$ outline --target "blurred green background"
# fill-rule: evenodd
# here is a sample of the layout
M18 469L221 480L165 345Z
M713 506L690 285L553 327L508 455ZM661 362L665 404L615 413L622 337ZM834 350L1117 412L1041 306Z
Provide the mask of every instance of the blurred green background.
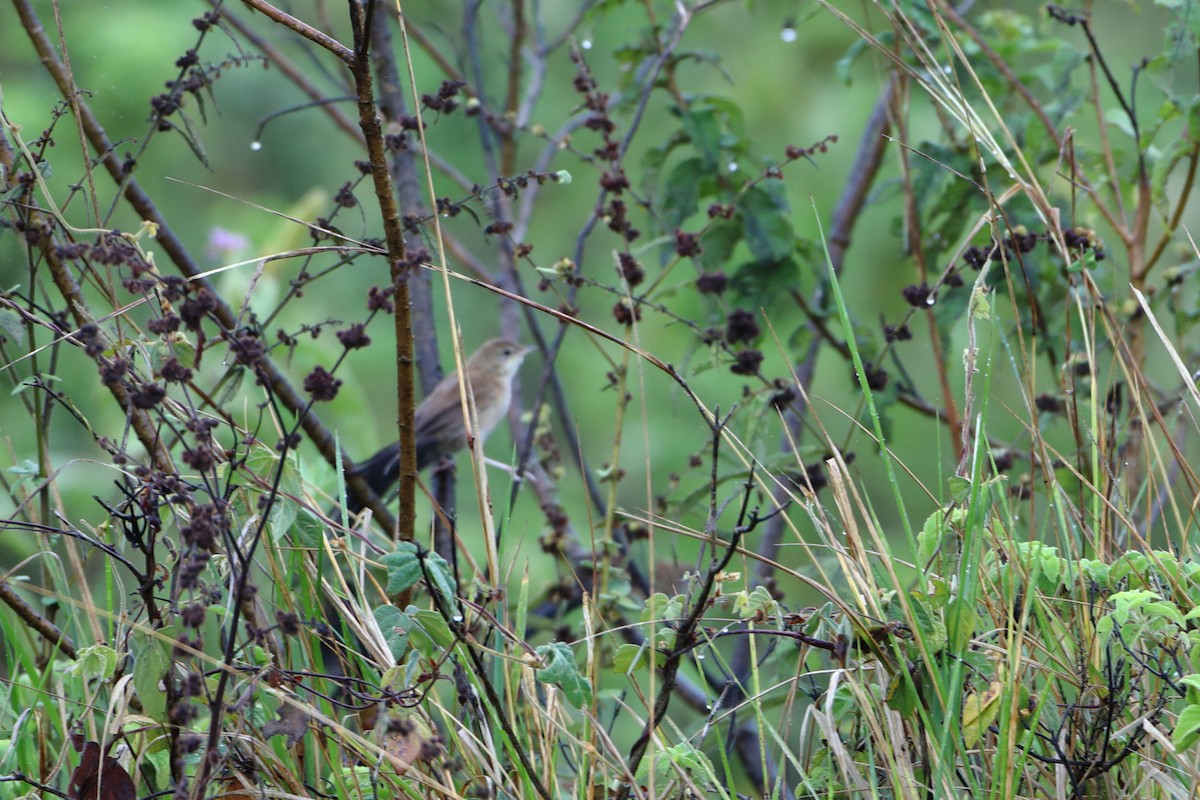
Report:
M201 111L191 99L186 108L209 164L203 165L178 133L157 134L139 161L136 175L187 245L213 268L306 243L303 229L262 209L308 218L327 213L332 196L357 174L352 163L364 153L318 109L299 111L269 123L256 150L256 130L265 116L306 100L273 69L250 63L223 69ZM817 218L827 227L888 66L869 53L842 64L856 36L830 14L808 2L727 2L697 16L683 47L696 56L677 71L678 88L688 97L707 94L735 99L758 151L781 161L786 145L808 146L831 134L840 139L827 153L787 168L785 182L797 231L819 257ZM191 19L207 10L206 4L147 2L61 3L62 22L74 76L121 153L136 150L149 131L150 100L177 71L173 64L197 39ZM683 476L676 497L703 485L708 471L687 465L708 443L708 431L678 387L652 368L630 382L635 395L623 436L621 506L639 512L652 507L673 473ZM880 337L879 320L896 321L907 309L899 289L914 280L902 242L900 197L882 182L856 229L844 276L848 302L871 336ZM394 356L388 319L371 327L373 347L353 353L338 375L346 382L336 401L317 408L353 454L364 457L394 436ZM564 151L550 168L571 171L573 182L542 187L526 239L542 269L570 255L597 198L597 170ZM5 112L30 142L49 124L60 95L39 65L10 7L0 7L0 78ZM559 364L591 466L602 467L611 458L616 394L605 389L610 364L574 330ZM727 410L742 399L743 380L729 374L726 363L700 370L710 356L693 332L658 315L646 314L637 332L640 345L682 369L706 405ZM936 505L917 482L938 493L952 464L950 435L929 419L896 409L890 444L916 478L906 487L918 520ZM367 288L387 281L385 260L362 261L307 289L275 325L294 333L307 321L362 318ZM54 447L70 518L95 518L93 495L109 496L114 475L82 426L61 413ZM853 414L861 395L843 361L826 353L812 389L820 419L859 457L853 467L868 488L883 481L871 444L837 409ZM640 4L616 4L582 24L579 41L602 91L614 91L624 77L618 48L641 36L648 22ZM1163 19L1154 5L1114 2L1095 5L1095 27L1120 69L1161 47ZM120 416L83 355L67 348L54 371L80 410L101 432L120 430ZM439 117L426 111L431 147L473 181L488 182L479 155L477 121L458 112ZM567 50L553 56L530 123L555 132L580 105ZM233 4L228 10L266 34L326 92L344 95L347 75L337 64ZM454 3L416 1L404 9L447 58L461 66L465 49ZM497 298L459 283L451 287L468 350L499 331ZM32 431L15 398L0 391L0 466L19 467L33 456ZM83 174L72 120L58 121L50 183L60 201ZM488 97L502 92L504 4L485 4L481 18ZM341 349L330 335L315 340L301 335L293 353L274 353L298 385L315 364L330 364ZM800 314L794 310L771 318L783 350L766 337L764 373L785 377ZM628 163L633 164L674 125L665 93L654 93ZM616 236L602 229L589 238L582 272L611 285ZM271 262L254 289L251 305L269 310L284 291L299 262ZM489 221L478 203L479 223L467 213L441 223L487 263L495 245L480 230ZM7 231L0 238L0 284L6 289L28 282L22 244ZM582 319L618 334L609 293L585 288L579 296ZM671 308L702 325L723 325L724 311L682 291ZM340 4L295 2L287 9L306 21L332 14L337 35L348 41ZM339 229L353 237L379 236L371 210L349 209L338 218ZM201 60L214 63L251 49L215 30L202 48ZM507 525L527 536L545 525L529 493L524 494ZM906 352L910 368L932 368L927 331L919 321ZM561 484L565 505L582 525L586 494L577 475L570 471ZM224 272L216 280L231 299L244 297L255 267L251 265ZM938 129L926 98L912 97L912 142ZM1035 26L1051 25L1037 3L975 3L972 18L991 8L1028 14ZM434 93L444 77L422 52L413 51L419 91ZM542 3L547 33L555 36L576 12L575 3ZM759 455L770 456L778 448L780 425L766 416L753 432ZM307 473L331 487L333 474L307 445L301 451ZM522 394L530 398L542 364L535 354L522 371ZM503 430L488 443L489 455L507 461L512 446ZM520 164L529 166L546 142L522 136ZM669 277L667 285L690 286L697 272L684 262ZM28 549L10 534L0 539L4 563ZM29 361L5 369L8 389L29 376ZM892 504L878 501L874 507L887 528L899 524ZM462 199L463 191L436 173L437 194ZM450 366L444 301L440 303L440 345ZM245 421L255 420L258 395L246 385ZM595 134L580 128L574 142L586 152L598 143ZM111 224L135 231L138 222L122 207ZM35 3L47 28L55 25L51 2ZM104 208L113 196L107 177L96 178ZM471 527L475 504L461 502L461 525ZM756 175L762 165L729 163L727 169ZM67 216L82 225L81 205L77 198ZM931 391L933 377L916 374L913 383ZM865 13L859 4L837 4L858 19ZM556 306L552 292L533 292L534 299ZM654 277L657 249L642 254ZM525 285L535 287L541 275L529 268ZM353 119L355 106L347 101L338 107ZM0 516L9 516L12 505L0 499ZM654 6L668 21L671 3ZM999 435L1018 436L1016 421ZM894 150L886 178L896 178ZM961 369L952 388L961 395ZM459 459L466 492L466 459Z

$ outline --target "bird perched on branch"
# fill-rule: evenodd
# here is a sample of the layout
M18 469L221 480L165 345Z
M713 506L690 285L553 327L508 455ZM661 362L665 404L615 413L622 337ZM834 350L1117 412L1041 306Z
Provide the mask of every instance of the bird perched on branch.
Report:
M474 433L477 442L482 442L506 415L511 402L512 380L531 348L500 338L485 342L467 361L463 370L475 404L478 426ZM437 462L441 457L456 452L467 445L467 435L459 389L459 373L455 372L445 376L417 408L414 417L416 457L418 472ZM398 481L400 462L400 448L398 442L382 449L358 465L359 472L376 494L382 495ZM348 506L354 514L361 509L361 504L351 498Z

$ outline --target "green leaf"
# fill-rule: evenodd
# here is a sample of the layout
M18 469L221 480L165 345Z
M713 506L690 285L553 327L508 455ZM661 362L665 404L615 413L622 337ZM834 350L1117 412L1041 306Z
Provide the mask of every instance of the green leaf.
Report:
M23 348L25 345L26 330L21 318L18 314L10 309L5 308L0 310L0 329L6 337L13 341L14 345Z
M890 678L885 699L888 706L905 717L912 717L918 708L919 700L911 681L905 679L905 672L900 671L892 674Z
M456 641L456 637L440 613L431 610L410 608L406 615L415 623L415 627L410 627L410 637L418 629L428 637L437 648L443 650L452 646Z
M1184 621L1181 613L1179 609L1174 603L1167 601L1150 602L1146 605L1145 610L1148 616L1161 619L1177 625L1181 628L1184 627Z
M1117 624L1124 625L1129 619L1134 610L1147 606L1152 601L1162 599L1157 593L1147 590L1131 590L1116 593L1110 596L1109 601L1114 606L1112 616Z
M971 479L960 476L951 476L947 482L950 499L954 502L959 503L966 502L969 497L971 486Z
M978 624L978 616L973 604L961 597L957 597L946 606L946 625L951 651L957 653L965 652L969 647Z
M984 285L980 284L973 287L970 293L970 299L969 303L971 316L980 320L991 320L991 293Z
M947 630L945 622L937 612L929 607L925 601L914 592L910 592L910 601L912 612L912 621L916 622L925 646L932 652L936 653L942 651L947 643Z
M720 796L711 789L719 784L713 765L706 755L689 742L685 741L672 746L656 749L652 761L643 761L637 773L639 783L647 783L651 768L654 773L654 782L658 785L665 785L678 780L680 773L686 774L707 796L716 797Z
M324 525L310 512L301 508L296 516L293 529L294 544L304 548L313 549L321 549L325 531Z
M1057 549L1041 542L1019 542L1017 547L1020 558L1025 570L1034 575L1043 589L1047 591L1053 591L1060 583L1060 578L1067 569L1066 561L1058 555Z
M613 657L612 670L619 674L625 674L637 669L645 669L649 664L649 659L653 656L655 668L661 668L666 665L667 653L651 648L647 645L625 644L619 647Z
M387 570L388 578L386 589L388 594L397 594L413 587L424 575L416 545L410 542L400 542L394 552L382 556L380 561Z
M681 617L686 603L687 598L683 595L668 596L660 592L653 595L646 600L645 607L641 615L641 622L647 622L656 621L660 623L675 621Z
M779 614L779 604L766 587L759 585L749 592L742 591L735 594L733 609L738 618L745 620L755 618L772 618Z
M395 605L384 605L375 609L373 613L377 624L384 636L394 660L398 663L402 661L405 653L409 646L408 635L410 621Z
M668 228L673 229L677 228L689 217L697 212L700 194L700 183L706 176L711 174L711 168L707 168L699 158L688 158L675 165L671 170L663 189L661 205L663 218Z
M426 553L423 557L415 544L411 542L399 542L395 551L382 557L381 561L388 571L388 580L386 590L391 595L398 594L409 589L425 577L427 570L434 588L446 602L451 602L456 597L457 589L447 562L437 553Z
M282 469L282 474L279 485L280 491L272 505L270 515L271 534L274 541L280 542L289 531L297 515L297 504L287 496L297 497L302 495L302 488L295 453L291 452L282 463L279 454L263 445L252 448L246 459L246 466L252 473L261 478L269 485L273 484L276 471Z
M42 373L35 377L26 378L16 385L10 392L10 396L17 396L25 391L33 388L46 386L48 384L62 381L62 379L56 375L46 373Z
M1177 752L1182 752L1195 744L1200 737L1200 705L1188 705L1180 712L1171 738Z
M659 174L672 152L687 143L687 139L682 131L674 130L662 144L648 149L642 159L642 181L641 185L645 193L651 193L651 188L657 185Z
M592 701L592 692L590 683L580 670L572 652L566 644L561 642L554 642L537 648L537 653L543 664L542 668L536 671L537 678L540 682L560 687L573 707L582 708L590 705Z
M119 655L116 650L106 644L96 644L79 650L76 660L72 667L73 671L77 672L86 680L100 679L102 681L106 681L114 675Z
M795 250L796 241L783 184L778 181L768 181L751 188L738 202L738 209L742 216L746 242L757 262L776 263L791 258Z
M721 126L714 109L706 106L694 105L682 115L682 126L689 139L703 159L704 165L710 173L718 167L721 142Z
M794 259L790 258L781 261L771 262L752 261L738 266L731 276L730 289L739 302L755 308L771 307L792 287L796 286L799 278L800 266Z
M166 703L166 695L160 684L170 665L170 661L164 641L161 637L173 637L170 627L165 627L153 633L135 629L130 636L130 649L134 659L133 683L142 704L143 713L152 720L161 721L165 719Z
M1096 559L1080 559L1079 566L1084 577L1093 582L1102 589L1107 590L1111 585L1111 572L1112 566Z
M717 220L712 223L702 238L702 252L694 260L699 262L707 271L722 271L728 267L734 250L743 239L743 227L740 221L736 220Z
M840 720L858 714L862 708L862 702L860 697L849 683L839 682L829 705L834 720ZM862 685L862 688L869 688L873 690L872 695L876 694L878 690L874 685ZM878 698L873 696L871 700L877 702Z
M373 611L375 619L383 633L393 657L400 663L410 651L425 657L435 657L456 643L456 638L444 619L438 612L409 606L404 612L392 605L384 605Z
M962 509L955 509L948 517L945 509L937 509L927 518L918 535L918 563L923 567L928 564L948 536L957 535L951 525L955 524L961 524L963 515ZM963 491L969 491L969 480L967 486ZM951 479L952 484L956 480L967 480L965 479Z
M280 490L272 506L270 517L271 533L275 542L283 541L286 535L291 532L298 517L298 503L290 498L303 496L303 489L295 451L289 451L281 466L282 474L279 486Z
M870 47L870 43L864 38L856 38L847 50L845 55L836 62L835 67L835 73L842 82L847 85L851 85L851 69L854 62L859 56L867 52Z

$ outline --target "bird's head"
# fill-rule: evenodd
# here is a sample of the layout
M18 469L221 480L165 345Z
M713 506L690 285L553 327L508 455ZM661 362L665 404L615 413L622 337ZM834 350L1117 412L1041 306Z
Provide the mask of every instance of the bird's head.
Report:
M528 347L502 338L495 338L484 343L470 359L467 367L474 374L486 374L502 376L508 381L515 375L526 355L532 350Z

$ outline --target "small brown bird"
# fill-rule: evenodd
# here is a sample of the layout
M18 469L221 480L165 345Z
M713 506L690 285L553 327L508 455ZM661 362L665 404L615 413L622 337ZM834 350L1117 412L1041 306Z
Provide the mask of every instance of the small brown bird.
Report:
M505 416L511 403L512 380L530 348L496 337L484 343L465 363L464 371L475 402L478 424L476 439L481 443ZM417 469L421 470L435 463L443 456L458 451L467 445L467 439L459 388L459 374L455 372L444 377L415 410L415 438ZM381 495L397 483L399 470L399 442L384 448L359 464L359 472L376 493ZM355 513L362 508L352 497L349 508Z

